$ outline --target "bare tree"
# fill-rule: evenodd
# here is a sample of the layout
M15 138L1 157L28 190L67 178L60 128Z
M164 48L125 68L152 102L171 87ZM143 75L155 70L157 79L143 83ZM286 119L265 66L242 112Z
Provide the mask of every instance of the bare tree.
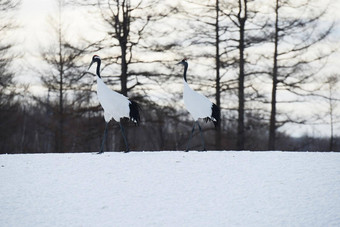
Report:
M52 20L51 24L54 30L56 39L54 43L48 48L41 53L42 61L48 66L48 70L39 71L41 81L48 91L47 99L44 97L36 97L40 104L46 107L46 114L52 116L48 122L54 142L54 152L60 152L71 151L69 146L73 143L70 134L73 130L70 123L77 115L82 114L80 110L86 110L85 105L88 105L92 93L91 88L93 79L89 80L89 78L84 76L84 65L82 59L83 56L92 45L85 46L78 45L74 45L65 38L66 30L62 20L62 11L64 6L62 0L58 0L58 16L56 20ZM68 144L67 150L65 144Z
M248 0L238 0L238 6L239 12L238 10L237 18L239 30L239 67L238 90L238 97L239 101L238 106L238 126L237 130L238 134L237 139L237 147L240 151L244 149L245 140L244 123L244 115L245 99L244 94L245 72L245 58L244 54L245 50L245 30L246 22L248 18Z
M12 144L11 138L15 131L19 129L19 125L16 122L16 113L19 109L18 105L15 101L16 91L15 85L13 80L15 76L15 73L11 67L13 61L15 57L13 50L14 43L9 41L9 33L16 28L16 24L14 18L14 14L20 5L20 1L12 0L0 0L0 119L2 119L0 126L0 150L9 153L13 151L13 146L11 148L10 144L12 145L17 144L14 140Z
M154 40L168 34L163 32L159 25L165 17L170 15L175 9L170 6L165 8L159 0L147 1L143 0L135 1L125 0L121 1L117 0L102 0L98 1L89 0L85 1L75 1L75 4L85 6L92 10L91 12L99 14L100 19L97 24L103 26L101 31L107 36L102 40L98 40L97 45L103 51L104 53L103 62L106 62L105 68L110 66L114 73L106 83L115 85L119 81L120 91L125 96L133 90L137 90L146 81L145 78L156 76L163 74L158 71L148 69L156 63L162 63L160 58L155 57L162 51L167 51L166 46L155 43L150 44L147 39ZM141 63L149 65L146 67L140 67Z
M274 45L273 58L272 84L271 101L271 107L269 132L268 149L275 150L276 129L291 119L283 120L279 123L277 119L278 90L285 90L298 95L302 94L305 95L307 91L302 85L309 83L313 80L313 76L319 71L317 67L310 67L313 65L322 65L320 61L324 59L331 53L327 52L317 54L314 47L327 38L332 30L333 25L324 25L320 21L325 14L326 10L319 11L315 12L315 8L312 7L313 0L305 0L301 2L281 0L275 0L275 6L273 31L272 40Z
M231 24L227 28L226 33L228 44L226 51L226 55L229 59L222 60L222 65L229 66L229 70L238 76L230 81L227 87L231 90L236 90L236 94L238 99L238 105L235 109L237 110L237 138L236 147L239 151L245 149L246 139L247 122L251 123L253 119L249 119L245 116L257 116L256 112L255 114L246 113L257 111L257 109L246 107L261 97L261 95L252 82L252 77L263 74L258 65L261 57L251 48L261 45L266 39L266 35L263 31L267 25L267 19L265 19L259 10L259 6L256 1L250 0L239 0L236 2L224 2L222 10L222 14L228 17Z
M339 84L340 79L338 74L333 74L326 79L325 83L328 87L328 95L325 97L328 102L329 107L328 112L329 117L330 133L329 147L329 151L334 151L335 144L334 143L334 130L335 124L340 121L338 119L337 121L336 109L340 100L338 97L337 99L336 93L339 88L338 84Z

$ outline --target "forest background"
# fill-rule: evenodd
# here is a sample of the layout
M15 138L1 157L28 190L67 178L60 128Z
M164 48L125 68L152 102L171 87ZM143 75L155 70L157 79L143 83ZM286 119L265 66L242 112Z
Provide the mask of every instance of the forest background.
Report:
M96 96L95 70L86 71L94 53L100 55L103 63L102 72L103 80L113 89L140 103L142 120L138 127L127 121L123 121L132 150L184 150L193 121L184 107L182 99L182 68L175 64L186 57L189 63L188 80L191 87L205 95L221 108L221 123L215 129L212 123L202 123L208 150L274 150L297 151L340 151L340 81L338 69L340 30L339 2L315 0L230 0L198 1L134 0L64 1L60 0L38 1L0 0L0 153L35 153L90 152L98 151L105 125L102 110ZM118 124L111 122L105 149L119 151L124 149ZM200 143L198 135L193 142L194 149L199 149Z

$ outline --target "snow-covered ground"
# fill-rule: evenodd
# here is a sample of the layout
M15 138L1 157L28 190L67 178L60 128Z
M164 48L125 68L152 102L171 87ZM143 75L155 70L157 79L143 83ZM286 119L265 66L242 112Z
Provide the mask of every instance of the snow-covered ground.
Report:
M90 154L40 154L0 155L0 226L149 226L304 226L340 226L340 153L274 152L237 152L233 151L219 152L145 152Z

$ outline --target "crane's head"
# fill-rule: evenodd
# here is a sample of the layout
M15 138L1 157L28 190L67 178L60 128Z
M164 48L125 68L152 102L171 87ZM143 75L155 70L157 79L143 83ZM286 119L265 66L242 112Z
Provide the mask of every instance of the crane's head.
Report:
M90 69L90 68L94 62L95 62L99 63L101 60L99 56L98 55L94 55L92 58L92 60L90 66L87 68Z
M185 66L188 66L187 60L185 57L183 60L176 64L181 64Z

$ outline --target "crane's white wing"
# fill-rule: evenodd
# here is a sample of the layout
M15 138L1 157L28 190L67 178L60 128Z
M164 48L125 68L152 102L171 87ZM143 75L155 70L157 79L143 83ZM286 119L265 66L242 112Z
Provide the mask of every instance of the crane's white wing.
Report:
M101 78L97 77L97 95L100 103L104 110L104 115L105 119L108 123L113 117L115 121L120 121L120 118L125 117L129 117L129 106L130 102L127 97L121 94L111 90L102 80Z
M210 117L212 112L212 102L207 98L201 94L191 89L188 84L184 81L184 85L183 96L185 106L190 113L193 117L195 121L199 119L200 118Z

